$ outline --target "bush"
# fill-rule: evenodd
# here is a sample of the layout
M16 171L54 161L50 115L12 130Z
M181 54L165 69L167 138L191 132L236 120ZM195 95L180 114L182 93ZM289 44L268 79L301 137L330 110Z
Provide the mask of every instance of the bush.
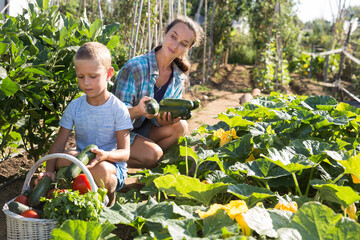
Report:
M88 41L97 41L106 45L114 57L114 69L118 69L117 64L125 62L125 49L120 43L120 37L114 34L119 30L119 23L104 26L99 19L91 23L84 19L78 22L69 14L64 15L60 13L56 6L48 7L48 1L38 0L36 5L29 3L29 10L24 10L23 14L16 17L7 16L0 19L0 76L1 80L0 91L0 151L5 159L13 149L22 148L37 160L40 155L48 151L58 126L58 122L63 111L69 102L80 94L76 79L76 75L73 65L73 56L79 46Z

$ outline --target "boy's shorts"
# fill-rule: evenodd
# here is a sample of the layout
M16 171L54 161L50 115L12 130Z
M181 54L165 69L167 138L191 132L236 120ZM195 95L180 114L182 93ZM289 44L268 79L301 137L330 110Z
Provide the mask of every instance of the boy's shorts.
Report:
M127 176L127 173L125 169L120 167L120 165L115 163L112 164L114 164L116 168L116 172L117 184L115 192L116 191L117 191L121 189L124 185L125 180Z

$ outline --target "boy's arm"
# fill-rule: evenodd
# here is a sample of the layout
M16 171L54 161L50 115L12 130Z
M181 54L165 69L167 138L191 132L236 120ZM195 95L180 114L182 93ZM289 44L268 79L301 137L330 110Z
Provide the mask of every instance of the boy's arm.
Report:
M86 166L89 168L91 168L101 161L107 160L113 162L127 162L130 156L130 132L127 128L126 130L122 130L116 131L117 145L117 150L111 151L106 151L99 149L91 149L91 152L96 153L96 157Z
M60 128L56 138L49 151L49 154L58 153L63 153L65 149L65 146L70 136L71 130L61 127ZM52 160L47 161L46 168L46 172L55 172L56 168L56 159Z

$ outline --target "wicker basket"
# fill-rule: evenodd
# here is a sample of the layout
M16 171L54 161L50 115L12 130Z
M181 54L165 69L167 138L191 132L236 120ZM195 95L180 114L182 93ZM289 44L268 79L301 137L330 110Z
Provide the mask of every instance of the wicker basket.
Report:
M41 239L51 239L51 231L54 229L57 222L56 220L43 219L39 219L25 218L20 215L14 213L9 210L8 204L16 198L14 198L3 206L3 211L6 215L7 233L7 240L23 240L27 239L32 240ZM91 186L93 192L97 191L97 186L91 174L84 164L82 163L76 158L70 155L61 153L57 153L48 155L42 158L33 165L27 174L21 193L22 194L26 191L30 189L30 183L33 175L39 166L44 162L52 159L59 158L64 158L78 165L87 177Z

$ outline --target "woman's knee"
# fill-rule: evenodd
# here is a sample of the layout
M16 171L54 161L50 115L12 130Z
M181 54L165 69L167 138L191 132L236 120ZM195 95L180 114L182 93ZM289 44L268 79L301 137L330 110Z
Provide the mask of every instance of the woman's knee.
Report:
M180 137L184 136L188 130L188 124L186 120L180 120L180 121L173 125L177 136Z
M150 148L152 149L148 149L144 155L143 162L144 160L144 166L148 168L151 167L157 163L163 155L163 151L161 147L159 145L155 144Z
M162 148L158 145L152 142L143 142L143 144L140 148L133 146L131 147L130 151L130 155L129 166L132 165L132 160L135 160L137 166L138 165L144 167L149 168L156 164L159 161L163 154L163 152Z

